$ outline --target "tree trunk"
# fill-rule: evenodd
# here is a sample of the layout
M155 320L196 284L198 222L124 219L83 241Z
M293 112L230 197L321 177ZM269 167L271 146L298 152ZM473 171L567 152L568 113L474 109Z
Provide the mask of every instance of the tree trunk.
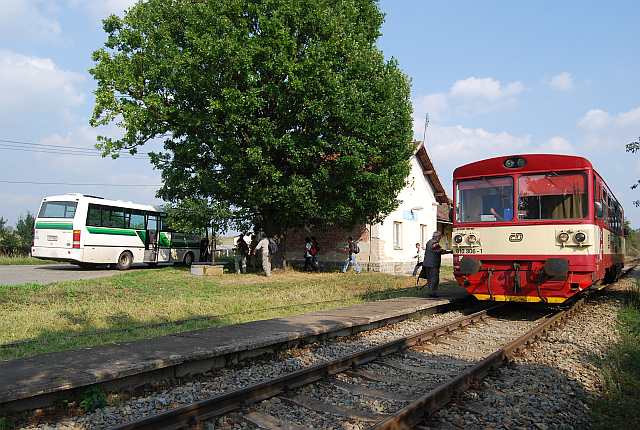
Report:
M217 248L217 237L216 232L212 226L212 235L213 247L211 263L215 263L215 255Z

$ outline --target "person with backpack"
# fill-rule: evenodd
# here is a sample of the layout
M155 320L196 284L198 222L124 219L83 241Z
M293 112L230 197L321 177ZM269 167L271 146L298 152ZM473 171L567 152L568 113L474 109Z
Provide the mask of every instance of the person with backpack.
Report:
M342 273L345 273L349 267L349 264L353 266L355 272L358 274L361 272L361 268L357 261L357 254L361 251L358 244L350 235L348 238L347 247L345 247L345 251L348 253L348 257L344 264L342 269Z
M247 244L245 239L246 233L242 233L236 238L235 257L234 261L235 263L235 270L237 274L246 273L247 265L247 257L249 254L249 245Z
M304 267L304 271L309 273L312 269L313 256L311 252L312 251L312 247L313 245L310 237L306 237L305 240L304 248L304 252L303 254L305 262Z
M270 257L277 252L277 247L276 242L264 235L263 235L261 240L259 241L254 250L254 254L260 253L262 262L262 266L265 273L265 276L270 277L271 275L271 264Z
M319 251L320 249L319 244L315 237L311 237L312 246L310 252L312 256L312 267L315 272L319 271L319 262L318 257Z

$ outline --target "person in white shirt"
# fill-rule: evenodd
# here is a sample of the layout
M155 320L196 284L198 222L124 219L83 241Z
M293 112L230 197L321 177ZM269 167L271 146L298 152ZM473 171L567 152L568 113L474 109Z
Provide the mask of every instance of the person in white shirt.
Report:
M271 264L269 252L269 238L264 234L261 239L256 246L253 252L254 254L258 255L258 252L261 252L262 262L262 266L266 276L268 277L271 276Z

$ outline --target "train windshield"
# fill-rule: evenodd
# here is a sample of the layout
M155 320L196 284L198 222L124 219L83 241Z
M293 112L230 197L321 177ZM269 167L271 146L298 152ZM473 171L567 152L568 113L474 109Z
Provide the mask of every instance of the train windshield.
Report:
M519 176L519 194L518 215L519 219L528 220L546 220L581 219L588 216L587 177L585 173L563 173L549 172L551 173Z
M481 178L480 179L462 180L457 182L457 220L460 222L488 222L511 221L513 217L514 182L512 177Z

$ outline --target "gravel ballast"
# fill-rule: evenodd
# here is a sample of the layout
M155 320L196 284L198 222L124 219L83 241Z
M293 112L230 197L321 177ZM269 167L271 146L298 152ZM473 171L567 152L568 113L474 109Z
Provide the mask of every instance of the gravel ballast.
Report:
M32 424L20 428L27 429L103 429L139 419L227 392L270 379L289 372L330 360L425 330L463 316L461 312L454 311L442 314L436 314L408 320L353 336L325 341L281 352L272 359L258 359L246 362L234 368L221 369L188 382L148 395L131 398L114 406L109 406L84 415L64 418L55 422Z
M477 390L471 390L461 395L458 399L435 414L423 425L428 429L585 429L590 427L590 403L599 397L602 389L602 379L595 362L603 357L609 347L619 339L616 330L616 319L623 302L613 294L606 294L599 297L589 299L588 303L566 323L550 332L545 338L530 346L507 365L489 375ZM618 282L616 289L624 288L626 284L635 280L633 275Z

